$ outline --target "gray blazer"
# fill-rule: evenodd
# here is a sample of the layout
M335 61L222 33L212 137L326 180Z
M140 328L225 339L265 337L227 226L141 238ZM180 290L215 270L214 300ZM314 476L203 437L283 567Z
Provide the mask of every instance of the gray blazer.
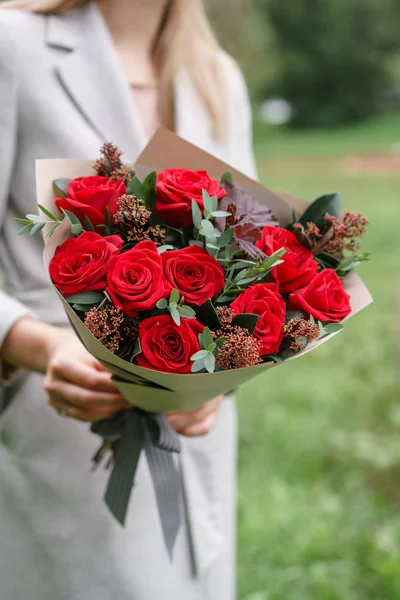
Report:
M101 500L108 475L102 471L89 474L90 457L98 441L81 423L58 417L46 404L41 375L21 373L13 385L2 389L3 410L0 419L0 597L5 600L105 600L114 596L120 600L178 600L205 599L232 600L234 596L234 494L236 438L233 400L224 401L214 432L204 438L184 440L183 456L200 578L194 582L190 576L185 531L180 532L173 567L169 563L163 547L153 492L145 461L141 462L126 531L114 522ZM132 162L147 142L131 94L107 30L95 3L58 16L43 16L11 11L0 12L0 260L4 291L0 291L0 346L11 327L22 315L33 314L52 324L66 326L66 319L42 266L42 240L38 237L17 237L18 226L11 219L35 211L34 159L58 157L95 158L103 141L114 141ZM250 175L256 174L251 145L251 119L246 87L241 73L230 58L224 57L228 104L229 135L222 143L213 139L209 120L186 71L180 72L176 84L176 133Z

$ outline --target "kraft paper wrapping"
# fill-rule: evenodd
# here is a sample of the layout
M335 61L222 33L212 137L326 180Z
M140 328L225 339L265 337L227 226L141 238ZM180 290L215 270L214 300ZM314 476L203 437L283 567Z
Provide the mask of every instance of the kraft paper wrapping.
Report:
M60 299L73 327L87 350L101 362L112 374L116 385L128 402L147 411L162 412L191 409L218 395L223 394L277 365L272 362L248 368L204 374L170 374L147 369L134 365L112 354L90 333L70 306L59 293ZM256 196L258 201L270 207L283 227L291 221L293 208L297 214L303 212L308 203L304 200L268 189L216 158L180 138L168 130L160 127L136 161L135 168L140 179L153 170L160 171L166 168L183 168L195 170L207 170L211 176L218 179L227 171L231 171L235 182ZM53 160L38 160L36 164L37 202L56 213L52 181L57 178L74 178L94 174L92 160L57 159ZM357 313L372 302L371 295L357 274L351 271L344 279L344 286L351 299L352 312L347 319ZM46 269L58 246L71 236L69 224L66 220L58 228L53 236L45 241L43 258ZM302 351L289 359L297 358L315 349L336 334L332 334L310 344Z

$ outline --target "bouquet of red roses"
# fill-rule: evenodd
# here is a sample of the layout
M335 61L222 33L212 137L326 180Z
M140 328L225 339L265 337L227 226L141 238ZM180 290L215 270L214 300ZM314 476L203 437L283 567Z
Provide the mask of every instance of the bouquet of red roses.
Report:
M34 234L43 229L46 237L45 264L75 331L89 351L110 370L117 387L136 408L92 427L106 439L97 460L108 447L116 450L115 465L105 499L120 522L124 521L138 455L145 448L150 464L159 451L169 471L173 470L171 451L179 451L179 442L161 414L167 411L192 408L217 395L226 392L277 364L306 352L343 328L342 321L368 304L371 296L353 270L366 255L360 253L360 239L366 231L367 217L347 211L341 215L338 194L324 195L311 204L266 189L165 130L159 130L133 167L122 162L120 150L107 143L95 165L87 161L38 161L37 172L39 215L27 215L22 230ZM161 517L166 504L160 492L158 498ZM169 548L176 528L165 534ZM156 489L160 490L160 478L153 468Z

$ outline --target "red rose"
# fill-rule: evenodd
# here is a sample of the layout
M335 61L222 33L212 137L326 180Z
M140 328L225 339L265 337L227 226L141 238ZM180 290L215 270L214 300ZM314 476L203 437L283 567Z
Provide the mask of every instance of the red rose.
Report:
M190 373L193 362L190 360L191 356L200 350L198 336L205 328L196 319L181 319L181 325L177 326L170 315L162 315L143 320L139 325L139 336L141 347L141 354L137 355L136 359L139 366L163 372L176 373Z
M281 295L278 291L278 286L274 283L258 284L250 287L237 298L231 305L231 309L237 314L247 313L259 315L259 319L257 325L253 334L261 343L260 355L271 354L278 351L283 338L283 326L285 319L286 309L286 305Z
M111 180L107 177L95 176L76 178L70 182L67 189L67 197L55 200L57 206L60 211L64 209L68 210L78 217L84 227L85 225L84 217L87 216L95 227L105 223L105 209L108 207L111 219L118 210L118 201L121 195L126 194L126 187L123 181L117 180Z
M312 315L316 319L322 321L339 322L345 318L351 311L349 295L345 291L341 281L333 269L325 269L316 275L310 283L305 287L289 295L289 308L299 310L308 316Z
M85 232L79 237L69 239L58 247L50 263L49 272L53 283L64 296L69 296L87 291L104 290L106 286L106 273L112 266L122 246L123 242L119 236L113 236L103 237L93 232Z
M256 246L269 256L281 248L286 248L286 253L282 259L284 262L273 269L271 275L278 282L280 293L284 295L288 294L308 284L317 272L318 264L313 257L312 252L301 244L293 233L283 228L271 226L265 226L262 232L262 239L256 242Z
M142 241L132 249L119 255L113 267L107 274L107 290L115 305L128 315L135 316L140 312L154 309L158 300L167 296L169 291L164 278L161 257L158 253L156 244L151 241Z
M179 250L167 251L161 254L165 276L171 288L176 288L180 295L184 297L187 304L200 305L222 290L225 282L223 269L216 259L211 256L202 248L195 246L190 246Z
M218 181L211 178L206 171L192 171L184 169L166 169L158 174L156 186L157 195L156 202L156 210L167 224L174 226L187 228L192 225L192 200L196 201L203 214L204 206L202 196L202 189L206 190L210 196L215 196L219 199L226 195L225 189L221 187Z

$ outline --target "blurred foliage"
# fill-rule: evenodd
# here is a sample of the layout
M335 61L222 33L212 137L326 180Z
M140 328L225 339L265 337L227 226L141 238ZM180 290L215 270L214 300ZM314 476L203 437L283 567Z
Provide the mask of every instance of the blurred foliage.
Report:
M299 0L289 3L278 0L208 0L209 12L223 46L239 61L246 75L253 99L260 100L268 96L282 96L294 106L293 125L304 127L322 127L364 119L385 110L394 99L395 80L400 81L399 61L400 49L400 37L398 31L398 17L400 13L400 0Z
M399 9L398 0L339 0L298 0L290 5L279 0L269 0L258 5L264 11L274 32L280 64L279 75L275 83L276 91L295 106L293 124L303 126L325 126L364 118L378 112L382 107L391 85L386 59L400 46L400 40L396 23Z
M400 596L400 442L399 366L396 362L396 292L399 288L399 242L397 218L400 180L399 175L354 174L346 159L350 151L388 152L400 131L400 119L386 117L329 132L317 131L307 132L277 128L256 132L258 166L262 182L269 187L312 199L326 191L339 190L344 206L369 215L371 222L363 247L372 254L372 260L360 266L359 273L374 297L374 303L346 323L344 331L318 350L271 371L243 387L238 400L240 420L238 578L240 600L398 600Z

